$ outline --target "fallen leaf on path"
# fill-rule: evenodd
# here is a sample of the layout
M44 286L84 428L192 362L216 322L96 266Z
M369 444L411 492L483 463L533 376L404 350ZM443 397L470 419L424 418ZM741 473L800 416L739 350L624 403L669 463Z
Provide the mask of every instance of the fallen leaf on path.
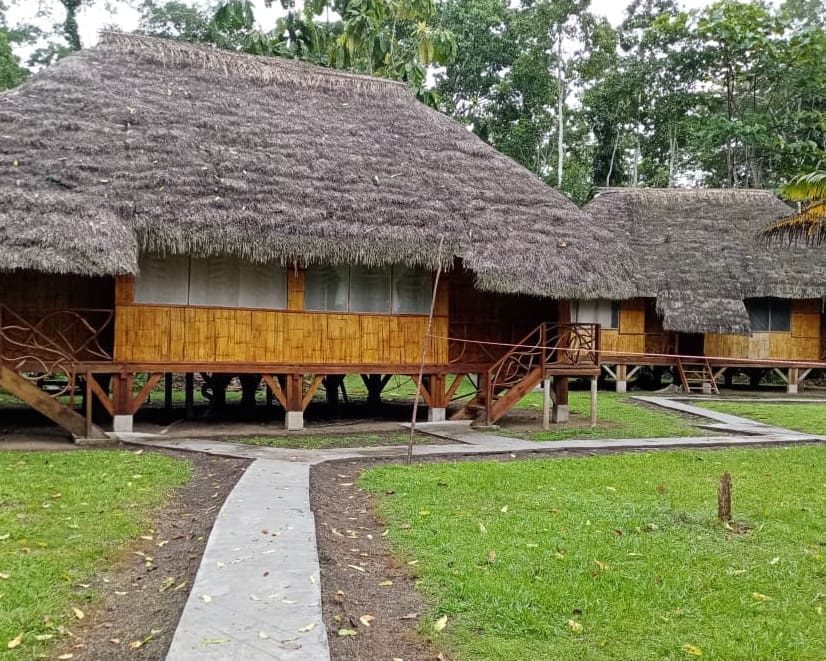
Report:
M203 648L211 645L217 645L224 644L230 642L229 639L223 638L206 638L201 641L200 644Z
M701 648L697 646L686 643L682 647L682 651L689 655L694 656L702 656L703 652Z
M504 506L500 508L500 512L505 513L507 513L508 509L508 505L504 505Z
M212 597L208 595L202 595L201 598L204 603L209 603L212 601Z
M259 631L258 635L259 639L268 639L271 637L267 633L263 631Z
M301 628L300 627L299 632L305 633L311 631L317 626L316 623L311 623Z
M384 580L386 581L381 581L378 585L383 587L387 586L391 586L393 585L393 581L391 580Z
M72 611L74 615L78 620L82 620L85 616L84 612L78 608L73 606Z
M350 564L346 565L350 568L351 568L360 572L366 572L366 569L363 567Z
M599 568L601 570L606 571L610 570L610 565L607 563L595 559L594 562Z
M0 580L7 580L10 578L10 574L2 572L0 572Z
M772 597L769 596L761 593L755 592L753 592L751 596L755 601L764 602L771 601Z
M11 640L7 644L7 649L13 649L19 646L22 642L24 634L22 631L20 634Z
M52 639L54 637L53 634L39 634L41 635L36 635L35 638L38 641L43 641Z
M357 636L358 634L357 630L351 629L339 629L338 634L338 635L343 637L348 636Z
M63 661L75 658L73 653L66 653L56 657L58 660Z
M446 626L448 621L448 615L444 615L436 620L433 625L433 629L438 632L443 630Z
M370 623L375 620L374 616L367 614L365 614L359 618L359 620L364 626L369 628L370 627Z

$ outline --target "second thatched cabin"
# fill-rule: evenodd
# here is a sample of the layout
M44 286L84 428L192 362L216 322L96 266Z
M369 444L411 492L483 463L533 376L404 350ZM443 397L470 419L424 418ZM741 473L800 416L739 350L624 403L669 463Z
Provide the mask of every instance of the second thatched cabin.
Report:
M625 245L634 252L638 266L632 281L635 296L620 301L584 302L575 307L574 319L602 321L603 362L616 377L618 390L625 390L627 380L642 365L673 365L684 379L711 390L717 379L736 369L748 371L755 382L765 370L777 370L793 393L812 368L823 367L822 321L823 313L822 297L826 294L826 253L802 247L768 245L758 236L762 227L790 213L790 208L770 192L750 190L664 189L605 189L585 209L600 224L610 230L614 243Z
M77 419L46 402L25 379L60 372L85 384L87 403L96 397L122 431L131 429L132 417L162 374L205 374L217 389L228 375L243 375L255 388L262 378L286 412L287 427L298 428L315 389L351 373L361 375L375 396L392 374L418 376L436 272L443 268L424 360L423 394L433 419L441 418L463 375L479 374L477 402L493 420L550 373L556 377L556 410L566 410L567 376L597 370L598 335L571 323L569 300L628 295L627 253L617 258L606 231L536 177L479 140L464 127L417 102L403 84L272 58L262 58L173 42L107 33L98 47L65 58L0 99L0 383L68 427L77 429ZM573 354L556 350L571 342L579 347Z

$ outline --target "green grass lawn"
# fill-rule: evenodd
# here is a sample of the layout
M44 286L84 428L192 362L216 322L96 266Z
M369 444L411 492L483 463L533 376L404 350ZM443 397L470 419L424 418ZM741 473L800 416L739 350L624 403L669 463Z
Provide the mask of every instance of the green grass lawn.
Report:
M684 659L700 653L710 659L823 659L826 641L826 446L772 449L608 455L579 459L458 463L379 467L364 474L360 484L379 495L378 512L387 520L391 545L404 560L416 559L417 585L433 606L421 629L459 660ZM745 534L731 532L715 521L717 481L724 470L732 473L735 520L751 527ZM446 615L446 628L439 634L432 625Z
M165 501L174 488L188 481L190 473L189 463L150 453L140 454L118 451L35 452L0 452L0 658L36 658L61 637L60 628L71 630L77 617L96 596L91 589L79 587L92 575L109 567L128 542L146 532L151 522L151 510ZM23 638L14 646L21 633Z
M243 437L232 437L227 440L244 444L279 448L296 449L317 449L371 447L401 445L406 445L409 438L408 434L390 433L360 433L346 434L334 433L323 435L309 435L295 434L284 436ZM421 444L435 441L432 437L416 434L415 442Z
M627 396L611 392L600 392L598 396L598 427L591 428L586 424L590 417L590 393L579 391L570 391L569 399L570 424L553 425L552 430L513 434L536 441L555 441L573 439L676 437L686 436L711 435L708 431L692 426L686 418L636 403ZM518 403L517 408L542 410L543 393L531 393Z
M826 434L826 403L804 403L794 404L776 403L723 401L709 402L704 401L696 403L702 407L729 414L740 416L763 423L812 434Z

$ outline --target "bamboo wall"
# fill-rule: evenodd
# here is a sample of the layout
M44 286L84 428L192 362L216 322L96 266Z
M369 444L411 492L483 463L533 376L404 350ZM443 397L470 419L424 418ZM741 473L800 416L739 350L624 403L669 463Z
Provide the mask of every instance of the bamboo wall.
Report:
M352 364L417 366L421 359L421 347L427 324L427 315L391 315L314 312L304 312L304 284L302 271L289 273L287 311L134 304L134 284L131 278L119 278L116 289L115 360L135 362L190 362L281 363L286 365L327 364L331 365ZM426 362L431 365L447 363L448 291L446 282L439 290Z
M617 354L641 354L646 350L645 325L645 299L630 299L621 301L619 325L619 329L603 329L601 340L604 362L610 363L612 358Z
M705 336L705 355L714 356L753 359L799 360L803 361L820 360L821 306L820 299L792 301L791 332L758 332L748 336L709 334Z

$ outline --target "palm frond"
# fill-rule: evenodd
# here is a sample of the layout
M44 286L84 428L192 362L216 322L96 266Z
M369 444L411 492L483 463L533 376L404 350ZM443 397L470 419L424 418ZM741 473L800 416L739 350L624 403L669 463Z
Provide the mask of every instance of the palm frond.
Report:
M794 178L780 189L783 196L792 201L796 201L805 202L813 200L826 200L826 171L818 170L813 172L799 175Z
M806 205L800 213L780 219L764 228L761 233L768 241L788 241L790 244L804 242L808 245L821 245L826 239L826 198Z

